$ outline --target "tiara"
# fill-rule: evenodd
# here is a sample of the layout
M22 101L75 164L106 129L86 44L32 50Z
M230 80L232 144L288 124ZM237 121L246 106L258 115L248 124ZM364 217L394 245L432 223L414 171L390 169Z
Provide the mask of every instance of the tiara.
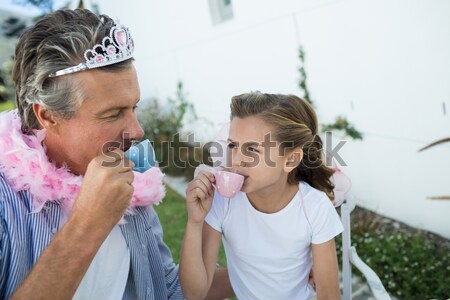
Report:
M109 36L104 37L101 44L97 44L93 47L85 51L84 54L85 62L81 63L78 65L60 70L50 74L49 77L55 77L96 68L118 63L133 57L134 43L131 37L129 30L121 24L117 24L111 28Z

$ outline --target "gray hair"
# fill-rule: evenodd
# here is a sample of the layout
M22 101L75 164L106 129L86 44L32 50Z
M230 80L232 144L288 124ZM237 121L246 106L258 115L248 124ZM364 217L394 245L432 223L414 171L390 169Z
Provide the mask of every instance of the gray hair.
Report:
M115 24L111 18L105 15L98 16L86 9L77 9L75 10L59 10L45 16L23 33L16 46L12 76L16 87L16 103L22 122L22 132L31 133L33 129L39 129L40 125L33 111L33 104L38 104L51 111L58 113L62 118L70 119L83 101L83 91L72 76L49 77L49 75L59 70L77 65L84 61L84 51L101 43L103 38L108 35L111 29ZM132 59L99 68L105 71L115 71L130 67Z

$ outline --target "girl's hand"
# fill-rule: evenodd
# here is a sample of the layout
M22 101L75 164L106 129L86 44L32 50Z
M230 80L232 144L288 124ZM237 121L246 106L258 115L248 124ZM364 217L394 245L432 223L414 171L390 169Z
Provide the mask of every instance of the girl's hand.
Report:
M214 188L212 184L215 180L214 175L209 172L200 172L189 184L186 190L186 205L188 212L188 222L193 223L202 223L204 220L211 207L214 194Z

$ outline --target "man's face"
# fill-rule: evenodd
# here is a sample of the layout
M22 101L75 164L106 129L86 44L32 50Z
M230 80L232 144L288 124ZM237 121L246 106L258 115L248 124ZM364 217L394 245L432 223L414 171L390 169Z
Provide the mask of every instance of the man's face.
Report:
M130 147L130 141L142 139L144 133L138 122L135 109L140 98L140 90L134 65L128 68L120 71L107 72L96 69L69 75L74 77L73 79L81 90L84 100L72 118L68 120L58 118L56 127L48 131L45 143L48 148L48 156L59 165L66 164L74 174L84 174L90 161L111 146L119 147L124 151Z

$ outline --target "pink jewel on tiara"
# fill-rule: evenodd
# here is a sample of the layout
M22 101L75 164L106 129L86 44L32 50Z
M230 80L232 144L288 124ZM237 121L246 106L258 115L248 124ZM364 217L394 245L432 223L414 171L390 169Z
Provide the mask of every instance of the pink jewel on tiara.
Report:
M134 50L134 43L131 37L129 30L121 24L117 24L112 27L108 36L104 37L101 44L96 44L91 48L86 50L84 53L85 62L83 62L78 65L57 71L49 75L49 77L55 77L69 74L77 72L101 67L117 63L132 58Z
M115 32L115 37L118 43L120 48L121 48L125 47L127 43L126 34L123 30L119 30Z
M116 48L114 46L110 45L109 47L108 45L107 52L110 56L111 55L116 53Z
M96 57L95 55L95 59L96 63L100 63L104 62L105 58L101 55L97 55Z

